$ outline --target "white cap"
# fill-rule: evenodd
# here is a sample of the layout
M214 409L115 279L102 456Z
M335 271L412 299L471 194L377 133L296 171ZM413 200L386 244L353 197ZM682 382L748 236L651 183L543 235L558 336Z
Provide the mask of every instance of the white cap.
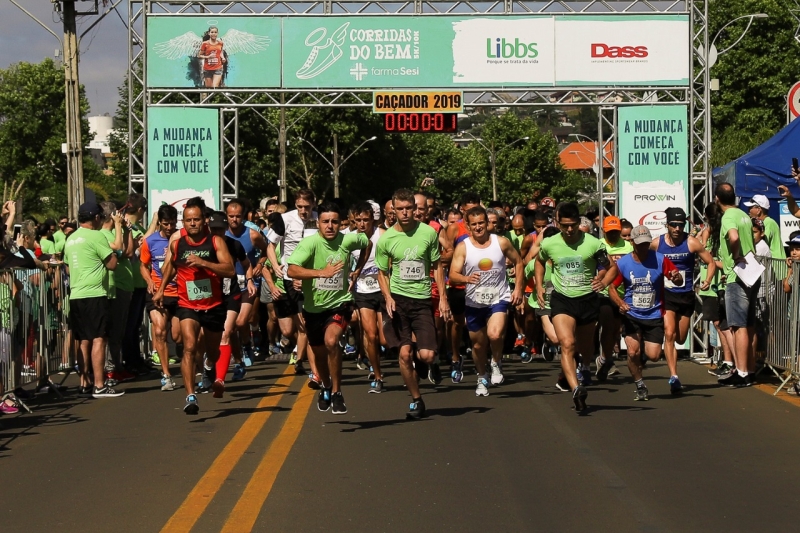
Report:
M748 207L758 206L766 210L768 210L770 206L770 202L768 198L764 195L755 195L750 202L744 202L744 205Z
M373 219L376 221L380 220L381 214L381 210L380 205L373 200L367 200L367 202L371 205L373 212Z

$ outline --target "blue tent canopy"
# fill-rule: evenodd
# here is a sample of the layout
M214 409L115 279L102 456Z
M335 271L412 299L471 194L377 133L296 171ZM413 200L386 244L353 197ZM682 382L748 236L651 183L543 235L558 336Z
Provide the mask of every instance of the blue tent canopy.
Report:
M800 158L800 119L792 122L767 141L746 154L723 166L713 169L714 183L726 182L734 185L736 195L744 201L759 193L770 199L770 216L776 220L779 219L778 203L782 198L777 188L781 184L788 186L794 197L800 201L800 188L791 175L792 157Z

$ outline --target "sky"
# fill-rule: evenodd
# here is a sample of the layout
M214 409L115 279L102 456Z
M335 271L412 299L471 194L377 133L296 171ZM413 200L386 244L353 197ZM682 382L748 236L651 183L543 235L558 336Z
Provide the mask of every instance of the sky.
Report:
M90 104L90 116L108 114L114 116L119 98L118 90L127 72L128 53L127 48L127 2L121 2L118 9L123 21L116 13L111 12L81 40L79 74L81 84L85 85L86 95ZM9 2L3 2L0 20L0 46L4 53L0 57L0 68L4 69L13 63L23 62L38 63L47 58L54 58L54 51L62 47L56 39L21 10ZM16 0L20 4L61 37L63 33L63 27L49 0ZM79 35L95 20L97 16L79 17ZM76 2L78 10L89 9L94 2Z

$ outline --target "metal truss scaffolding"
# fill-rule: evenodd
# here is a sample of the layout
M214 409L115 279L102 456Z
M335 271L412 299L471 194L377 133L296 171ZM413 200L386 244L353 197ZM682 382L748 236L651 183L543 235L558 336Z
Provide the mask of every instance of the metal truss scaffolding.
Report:
M656 105L685 104L689 107L691 170L689 183L691 209L695 219L711 196L709 154L710 134L709 71L704 53L708 50L708 0L448 0L404 0L394 1L341 0L304 1L296 0L254 1L188 0L178 1L129 0L129 51L128 88L129 186L131 190L147 193L147 108L158 106L190 106L220 109L221 133L221 193L223 200L235 196L238 191L238 110L258 108L372 107L372 90L227 89L223 90L146 88L146 18L176 15L240 15L278 17L323 16L373 16L404 15L427 16L456 15L519 15L684 14L691 18L691 48L693 70L689 87L653 87L645 86L526 88L506 90L470 88L464 92L464 107L565 106L597 106L599 131L598 158L598 192L604 214L618 213L616 198L618 189L616 127L618 107L624 105ZM693 328L695 339L705 347L706 331Z

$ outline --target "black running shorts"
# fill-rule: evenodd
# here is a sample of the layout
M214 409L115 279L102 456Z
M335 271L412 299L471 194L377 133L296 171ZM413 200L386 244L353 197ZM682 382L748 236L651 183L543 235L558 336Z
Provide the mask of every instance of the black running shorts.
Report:
M416 339L417 348L421 350L436 350L437 346L436 333L431 298L417 299L392 294L395 304L395 310L391 319L386 311L383 315L383 330L389 348L399 348L403 346L412 344L412 332Z
M645 342L663 344L664 340L664 322L662 318L647 320L634 318L627 315L623 315L623 336L638 336Z
M565 314L575 319L577 326L581 326L596 323L599 316L600 299L598 294L594 292L578 297L571 298L563 295L553 290L550 304L551 312L551 316L555 317L560 314Z
M377 312L381 311L384 301L383 297L381 292L363 294L356 292L354 295L355 306L359 309L369 309Z
M318 313L312 313L304 310L303 314L309 346L323 346L325 343L325 336L327 328L333 324L337 325L344 331L347 327L352 316L354 307L352 303L347 303L339 307Z
M199 323L202 329L212 332L222 332L224 329L224 325L227 318L227 310L224 302L208 310L197 310L185 308L179 306L176 315L181 321L186 320L193 320Z
M89 298L75 299L70 299L70 323L73 333L75 339L79 341L91 341L97 338L107 338L109 323L108 319L109 313L109 301L106 296Z

